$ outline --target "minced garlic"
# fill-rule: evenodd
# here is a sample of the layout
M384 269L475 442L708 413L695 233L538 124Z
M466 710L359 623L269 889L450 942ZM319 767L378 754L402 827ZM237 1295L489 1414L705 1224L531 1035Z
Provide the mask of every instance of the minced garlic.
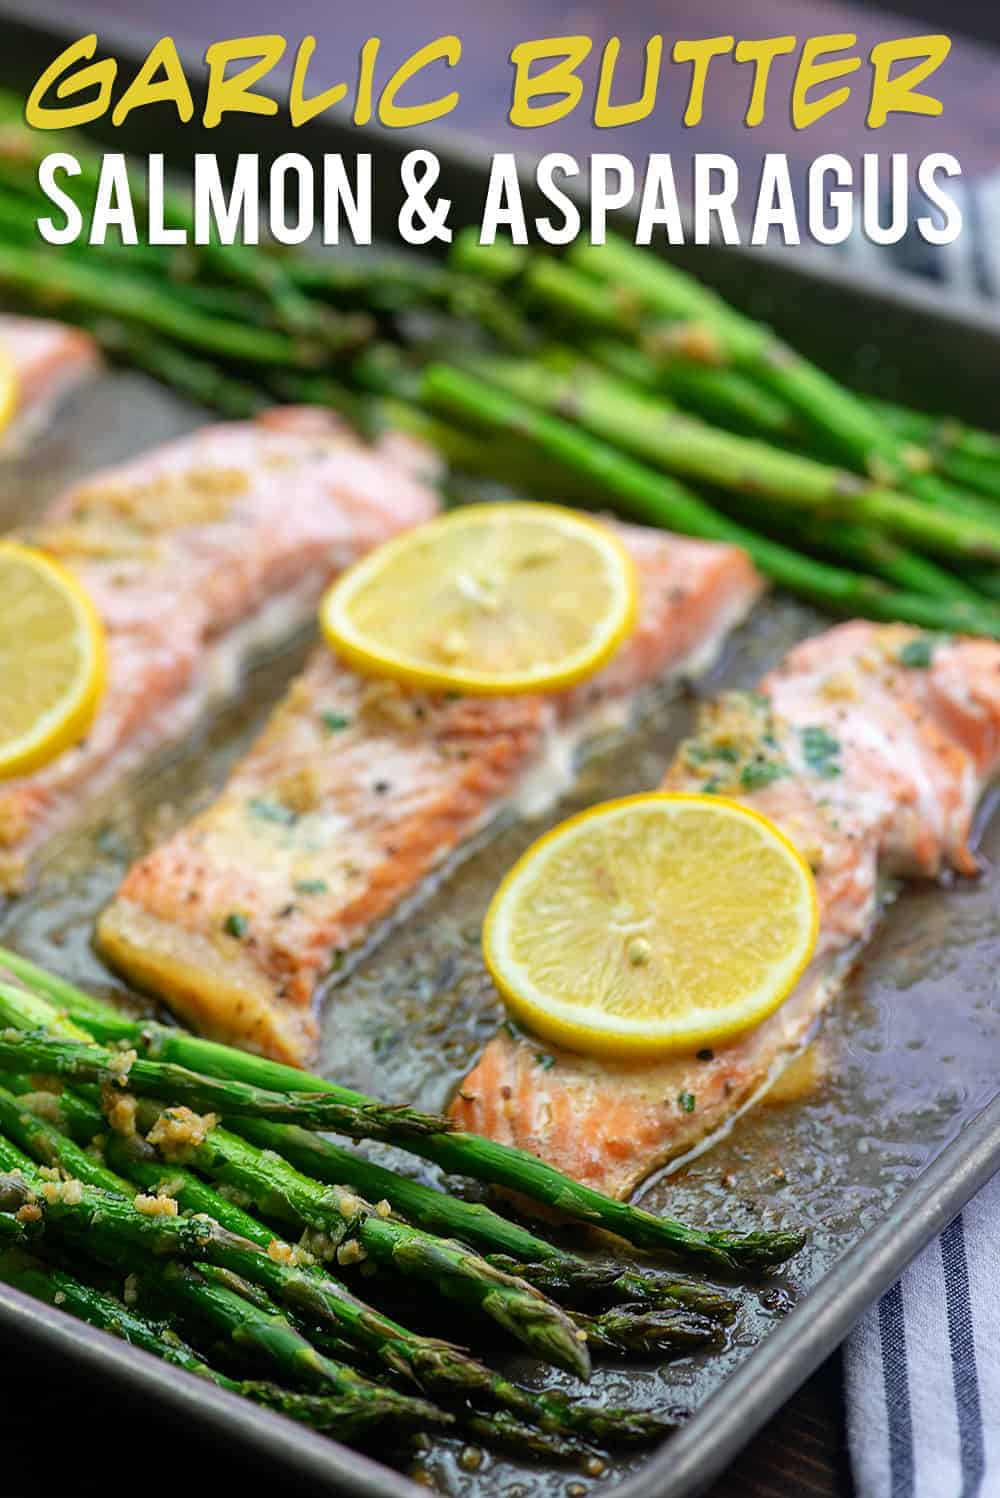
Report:
M174 1197L158 1194L154 1195L138 1194L133 1201L134 1208L142 1215L152 1217L160 1216L165 1217L176 1217L179 1211L178 1204Z

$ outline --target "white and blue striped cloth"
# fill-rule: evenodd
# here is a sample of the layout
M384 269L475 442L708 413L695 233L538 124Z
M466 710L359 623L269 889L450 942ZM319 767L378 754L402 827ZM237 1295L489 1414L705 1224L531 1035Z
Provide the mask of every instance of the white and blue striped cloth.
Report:
M1000 1179L998 1175L909 1267L899 1282L862 1318L847 1341L845 1355L848 1434L857 1498L1000 1498Z

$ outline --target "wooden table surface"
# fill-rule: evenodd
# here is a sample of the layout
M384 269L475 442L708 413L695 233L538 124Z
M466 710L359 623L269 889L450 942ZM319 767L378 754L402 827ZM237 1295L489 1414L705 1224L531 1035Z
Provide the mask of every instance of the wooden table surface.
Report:
M712 122L691 130L682 126L683 90L662 98L653 118L623 130L596 132L581 111L541 134L503 127L510 86L507 52L516 40L576 33L590 35L598 47L611 33L622 36L622 97L636 77L644 38L659 31L669 39L731 34L756 37L854 32L862 53L877 40L948 28L953 9L942 0L914 0L922 21L829 0L667 0L516 0L477 9L462 0L431 0L423 6L401 6L398 0L370 0L362 7L339 0L225 0L143 0L141 26L151 39L165 33L200 50L211 40L278 29L293 41L312 31L318 35L316 87L343 75L366 36L380 35L390 62L438 34L454 30L462 39L461 106L446 123L494 149L567 150L580 158L593 149L624 151L640 159L651 150L724 151L754 169L765 151L782 150L801 163L831 149L856 159L865 150L948 151L958 156L969 177L1000 166L1000 111L996 107L997 52L983 42L955 38L952 54L933 82L946 106L940 119L898 119L876 134L865 129L861 95L805 133L792 131L786 107L773 107L759 129L742 127L747 81L730 63L713 70L705 109ZM199 1498L224 1491L254 1498L272 1490L293 1498L298 1490L260 1461L228 1450L224 1455L188 1432L174 1432L144 1401L128 1399L120 1391L70 1378L21 1349L8 1348L3 1360L0 1429L6 1498L96 1498L117 1486L138 1485L145 1498ZM711 1490L712 1498L844 1498L852 1492L846 1457L839 1358L832 1358L796 1395ZM140 23L133 0L64 0L76 31ZM965 6L981 37L1000 43L1000 8ZM87 1447L104 1455L99 1463L87 1458Z

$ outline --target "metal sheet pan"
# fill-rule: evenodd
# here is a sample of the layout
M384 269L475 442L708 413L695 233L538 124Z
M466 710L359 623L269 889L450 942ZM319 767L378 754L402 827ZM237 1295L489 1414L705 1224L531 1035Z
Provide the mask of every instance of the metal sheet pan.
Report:
M876 941L808 1053L786 1076L780 1096L752 1111L715 1148L646 1185L643 1203L703 1222L719 1217L748 1226L805 1221L811 1241L788 1275L743 1293L743 1314L723 1356L599 1372L592 1393L618 1402L683 1402L696 1413L665 1450L616 1465L603 1479L631 1498L675 1498L700 1491L843 1336L855 1318L1000 1163L1000 1102L994 1101L1000 1042L995 971L1000 899L1000 820L983 817L984 876L975 884L907 891L889 912ZM497 876L539 828L507 823L494 829L327 997L323 1056L329 1074L431 1106L441 1102L499 1016L478 959L478 921ZM807 260L713 251L697 252L698 271L855 381L929 402L943 389L954 413L980 420L987 373L1000 358L1000 328L982 316L940 310L922 290L854 283ZM204 798L261 722L304 651L301 641L254 668L240 702L205 724L197 737L88 810L78 827L48 850L37 891L0 912L0 938L105 993L122 992L88 947L92 918L132 857ZM405 1477L164 1367L144 1356L0 1286L0 1323L40 1340L54 1353L144 1388L160 1403L232 1440L252 1445L328 1491L397 1494L416 1491ZM0 526L30 516L68 478L197 423L200 414L138 377L117 373L84 392L29 461L0 472ZM628 741L600 745L557 815L609 795L654 784L690 719L691 703L651 699ZM777 598L760 608L698 691L752 682L792 641L825 622L809 611ZM461 1498L562 1494L569 1477L490 1458L474 1477L461 1471L455 1448L442 1444L421 1460L423 1475ZM0 72L9 83L29 81L61 45L32 8L33 22L10 20ZM483 166L467 158L455 167L460 214L475 217ZM315 150L358 149L360 136L331 125L311 132ZM269 153L287 144L244 121L240 146ZM155 148L188 152L187 139L158 137ZM376 152L399 150L379 133L362 142ZM233 145L215 132L211 150ZM149 147L139 136L116 144Z

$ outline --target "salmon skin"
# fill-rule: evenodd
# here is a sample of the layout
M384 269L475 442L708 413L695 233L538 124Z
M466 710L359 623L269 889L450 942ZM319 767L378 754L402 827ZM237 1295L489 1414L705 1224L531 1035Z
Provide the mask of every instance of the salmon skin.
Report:
M681 746L663 785L666 789L724 794L748 804L775 821L801 850L815 871L820 907L820 937L812 964L782 1007L755 1029L722 1045L643 1064L592 1059L552 1049L506 1029L493 1039L452 1102L456 1125L533 1152L572 1176L608 1194L625 1197L648 1173L714 1134L761 1090L803 1041L822 1009L832 999L878 916L880 879L976 872L970 837L978 797L1000 769L1000 644L979 640L942 641L905 627L852 622L802 643L751 693L729 693L703 711L698 735Z
M632 637L598 676L566 693L493 698L430 694L363 677L344 667L325 646L317 652L213 806L133 867L96 928L101 952L131 979L163 996L190 1024L211 1035L299 1065L309 1060L318 1034L314 1001L319 980L349 949L356 948L419 882L514 796L529 814L559 793L572 776L574 746L599 724L625 720L630 699L641 684L705 666L729 629L751 608L763 585L744 554L737 549L625 526L619 531L639 566L641 607Z
M41 525L25 537L77 572L102 617L108 640L108 686L86 739L34 774L0 783L0 894L22 887L30 858L79 803L163 744L184 737L207 702L234 689L242 662L253 649L286 637L309 618L328 579L374 544L435 513L435 493L397 457L366 448L326 411L288 407L248 422L209 426L77 485L54 505Z
M17 379L17 402L12 420L0 437L0 456L10 457L19 452L43 430L61 401L78 385L99 370L101 363L97 343L86 331L52 320L0 314L0 346L12 360Z

